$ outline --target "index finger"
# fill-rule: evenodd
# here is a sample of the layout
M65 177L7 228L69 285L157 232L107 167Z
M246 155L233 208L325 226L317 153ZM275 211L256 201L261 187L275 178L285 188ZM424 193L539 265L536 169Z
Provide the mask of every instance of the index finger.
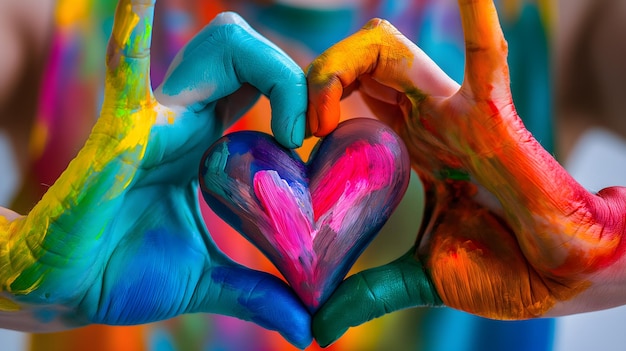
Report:
M509 83L508 62L507 64L508 45L504 37L493 0L458 0L464 34L466 56L465 79L462 87L471 91L473 96L478 99L490 97L495 88L508 89Z
M406 94L409 99L417 101L421 100L425 94L449 96L456 91L457 86L426 54L388 22L380 19L371 19L361 30L333 46L312 62L309 68L307 76L309 92L309 104L308 113L309 127L312 133L318 136L323 136L331 132L339 122L340 110L339 101L355 87L358 88L359 76L368 75L378 83Z
M150 51L155 0L120 0L117 5L112 32L107 48L106 65L105 96L105 105L111 104L123 106L130 109L135 109L154 101L150 84Z

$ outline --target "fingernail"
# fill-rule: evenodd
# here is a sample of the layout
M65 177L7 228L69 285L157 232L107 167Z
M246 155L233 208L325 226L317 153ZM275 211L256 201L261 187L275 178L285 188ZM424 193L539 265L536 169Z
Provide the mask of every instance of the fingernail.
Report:
M291 139L292 147L297 148L301 146L303 142L305 134L305 118L300 118L292 125L292 129L290 135L291 135Z

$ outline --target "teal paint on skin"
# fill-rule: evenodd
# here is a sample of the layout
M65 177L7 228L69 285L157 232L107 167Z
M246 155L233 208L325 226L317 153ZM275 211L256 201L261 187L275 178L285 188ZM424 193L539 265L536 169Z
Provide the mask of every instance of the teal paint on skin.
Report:
M224 13L217 17L209 26L190 41L174 60L174 67L170 69L162 86L157 89L157 97L161 103L183 103L190 110L200 114L208 107L213 111L218 100L227 97L234 99L228 116L222 116L222 127L227 129L262 93L270 99L272 107L272 130L279 143L290 148L300 147L303 143L305 130L305 114L307 106L307 87L306 78L300 67L281 50L257 33L235 13ZM240 89L244 83L250 83L258 90ZM207 62L217 62L212 65Z
M197 88L198 95L175 96L158 93L158 104L152 97L149 82L149 42L153 9L142 1L121 0L109 50L106 92L102 113L85 146L28 217L0 222L4 234L16 236L10 243L22 257L10 257L2 263L5 282L17 291L2 291L8 302L23 311L2 311L1 322L33 332L60 330L97 323L116 325L142 324L170 318L183 313L218 313L258 322L263 327L277 331L302 348L311 342L310 315L286 284L274 276L247 269L230 260L216 247L207 231L198 204L198 170L203 152L245 108L224 97L228 90L211 91L210 86L228 87L236 90L243 85L237 77L243 77L260 91L268 93L274 109L276 138L289 146L303 142L306 87L303 71L281 52L248 31L239 18L231 14L208 26L198 37L203 38L210 32L221 32L225 37L211 49L222 54L199 58L195 53L187 61L174 63L172 72L207 72L186 85L174 74L170 76L179 92ZM250 284L236 287L212 281L211 272L221 269L245 271ZM246 89L237 96L249 102L259 95L252 89ZM257 296L262 299L248 305L237 301L244 296ZM248 51L259 55L247 55L239 51L241 42L248 44ZM235 57L236 65L224 67L224 57ZM217 104L236 113L232 115L222 115ZM276 315L287 316L300 323L287 323ZM207 86L197 86L198 78L207 81ZM269 67L270 71L259 71L256 66ZM177 65L198 66L182 68Z

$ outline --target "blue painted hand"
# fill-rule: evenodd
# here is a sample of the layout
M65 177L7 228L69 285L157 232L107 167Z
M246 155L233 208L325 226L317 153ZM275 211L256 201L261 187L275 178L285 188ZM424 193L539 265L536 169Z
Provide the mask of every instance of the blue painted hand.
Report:
M277 331L296 346L305 347L311 342L310 315L291 289L276 277L240 266L221 253L206 230L197 202L198 167L203 152L262 94L267 95L273 107L272 125L277 141L291 149L302 143L307 95L305 77L301 69L280 50L254 31L238 16L232 13L221 14L195 37L177 56L162 85L153 94L149 79L151 35L154 1L140 0L122 0L118 6L112 35L107 52L107 74L103 109L88 141L60 178L27 216L0 210L0 327L36 331L63 329L95 323L122 325L146 323L194 312L216 313L238 317Z

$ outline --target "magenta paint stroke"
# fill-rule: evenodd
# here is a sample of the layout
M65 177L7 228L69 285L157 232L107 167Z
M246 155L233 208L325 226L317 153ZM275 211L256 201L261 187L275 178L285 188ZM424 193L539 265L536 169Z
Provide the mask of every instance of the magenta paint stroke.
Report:
M232 133L221 138L206 151L201 164L200 175L201 188L205 200L214 211L261 250L279 270L311 312L315 312L340 283L356 260L382 227L399 203L407 188L410 176L410 161L404 144L390 128L375 119L357 118L342 122L336 130L318 143L311 154L308 163L304 163L294 151L281 146L268 134L250 131Z

